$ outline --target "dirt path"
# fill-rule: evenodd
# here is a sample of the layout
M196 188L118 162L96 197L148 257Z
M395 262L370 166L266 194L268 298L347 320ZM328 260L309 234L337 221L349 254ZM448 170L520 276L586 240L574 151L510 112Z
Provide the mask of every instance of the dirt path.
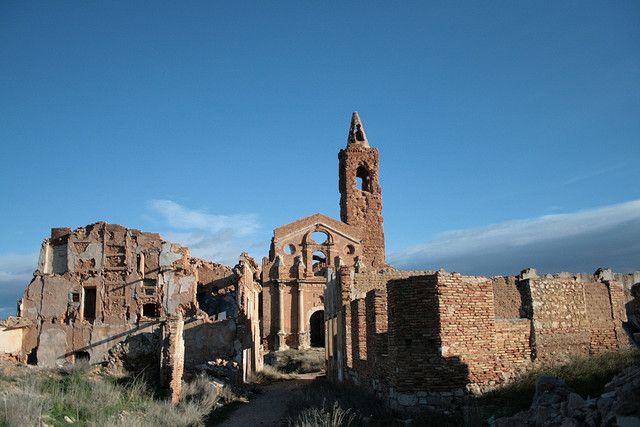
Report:
M230 414L226 420L217 426L222 427L238 427L261 426L278 426L286 424L285 412L291 400L295 398L296 391L306 384L312 381L321 374L316 373L299 375L297 379L286 381L278 382L262 387L262 393Z

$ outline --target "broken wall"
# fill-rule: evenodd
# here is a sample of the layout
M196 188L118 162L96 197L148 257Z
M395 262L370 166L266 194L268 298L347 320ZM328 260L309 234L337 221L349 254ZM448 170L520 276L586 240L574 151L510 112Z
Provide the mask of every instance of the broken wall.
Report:
M101 222L77 229L53 228L51 238L43 242L37 270L20 303L19 315L34 325L25 330L21 354L41 366L54 366L74 362L77 357L88 358L91 363L106 363L127 368L143 367L158 370L164 333L167 320L180 315L184 320L184 328L180 334L186 348L179 361L189 368L217 358L226 358L240 362L242 368L243 346L251 346L254 340L244 338L247 302L251 301L253 311L257 304L259 286L252 275L239 286L241 279L231 268L191 257L187 248L165 241L157 234L144 232ZM240 302L239 295L247 296L246 287L251 287L251 296ZM199 306L199 301L203 303L204 311Z

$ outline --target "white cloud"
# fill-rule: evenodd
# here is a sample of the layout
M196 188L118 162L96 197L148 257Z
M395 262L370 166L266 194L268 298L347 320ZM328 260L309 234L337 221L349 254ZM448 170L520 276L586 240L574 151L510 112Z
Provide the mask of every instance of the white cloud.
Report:
M170 200L153 200L148 203L151 209L164 218L168 225L177 229L194 229L217 233L226 230L231 230L239 236L244 236L250 234L258 229L257 218L255 214L243 215L220 215L212 214L199 210L195 210L186 208L177 203Z
M151 200L148 205L151 211L167 228L160 233L168 240L179 243L189 248L193 256L230 265L234 265L237 261L239 254L254 244L251 239L259 228L256 214L244 214L228 215L212 214L205 211L190 209L170 200Z
M589 271L601 266L610 266L619 270L640 269L640 199L629 202L565 214L556 214L521 220L510 221L478 228L452 231L441 234L431 241L390 255L391 262L403 268L428 268L435 269L441 267L466 273L487 274L501 274L517 272L521 268L532 266L544 271Z

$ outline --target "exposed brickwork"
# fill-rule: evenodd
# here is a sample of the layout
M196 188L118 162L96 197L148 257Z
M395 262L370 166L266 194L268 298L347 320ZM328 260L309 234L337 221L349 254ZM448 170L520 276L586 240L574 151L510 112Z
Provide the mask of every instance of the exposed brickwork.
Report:
M463 276L457 274L437 273L438 303L440 322L440 332L442 339L442 357L457 357L466 366L468 371L468 381L475 384L494 385L496 380L495 365L495 354L496 350L495 337L496 332L494 311L493 288L491 281L487 278Z
M367 369L367 341L365 301L362 299L358 299L350 302L351 310L351 323L352 345L352 364L354 369L359 372L366 374Z
M511 378L513 373L523 368L528 367L531 363L531 321L528 319L496 319L496 370L504 381Z
M588 327L590 331L590 345L589 350L590 354L595 354L607 351L612 348L616 348L617 344L608 285L598 282L590 282L588 283L583 283L585 302L588 322Z

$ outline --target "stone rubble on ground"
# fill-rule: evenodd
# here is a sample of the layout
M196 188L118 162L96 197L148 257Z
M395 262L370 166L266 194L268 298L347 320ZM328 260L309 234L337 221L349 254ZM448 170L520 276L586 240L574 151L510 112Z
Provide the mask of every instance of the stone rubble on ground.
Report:
M611 426L628 427L640 427L640 367L634 366L622 371L607 384L602 395L595 398L584 399L568 387L562 379L551 376L541 376L536 383L536 389L531 408L512 416L488 420L491 427L549 426L570 427L584 426L595 427L607 427Z

